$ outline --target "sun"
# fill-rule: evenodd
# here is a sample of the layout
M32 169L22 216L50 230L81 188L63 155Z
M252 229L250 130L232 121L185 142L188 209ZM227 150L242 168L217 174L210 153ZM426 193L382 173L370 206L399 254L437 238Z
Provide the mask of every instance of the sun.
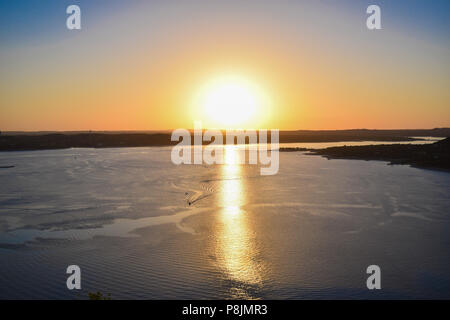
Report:
M264 95L261 89L254 83L243 77L234 75L228 75L216 78L208 82L201 90L199 102L203 112L209 122L218 127L234 128L239 127L251 126L264 110L265 103Z

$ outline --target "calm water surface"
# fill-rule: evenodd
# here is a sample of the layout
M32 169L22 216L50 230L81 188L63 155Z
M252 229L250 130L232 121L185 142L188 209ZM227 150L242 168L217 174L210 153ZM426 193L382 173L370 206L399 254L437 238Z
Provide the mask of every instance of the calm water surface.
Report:
M330 160L301 153L280 153L280 170L276 176L261 176L257 166L235 164L240 151L226 149L226 164L213 166L173 165L170 160L170 148L124 148L120 149L79 149L0 153L0 164L14 164L14 168L0 170L0 298L84 299L91 290L111 293L113 298L138 299L189 299L244 298L248 299L395 298L450 298L450 173L400 166L389 166L384 161ZM67 291L65 269L73 263L82 268L82 291ZM375 292L366 289L366 267L372 264L380 265L382 272L382 290Z

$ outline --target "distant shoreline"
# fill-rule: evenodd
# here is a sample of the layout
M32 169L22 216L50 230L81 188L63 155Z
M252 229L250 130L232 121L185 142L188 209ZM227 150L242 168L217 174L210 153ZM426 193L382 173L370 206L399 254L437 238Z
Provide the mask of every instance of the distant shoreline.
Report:
M90 132L83 133L69 132L64 133L19 133L21 134L4 133L0 134L0 151L26 151L60 149L77 148L108 148L133 147L171 146L178 144L178 141L171 141L171 133L167 132L153 133L116 133L112 132L108 133ZM443 137L450 136L450 128L438 128L440 129L396 130L368 130L364 129L346 130L326 130L312 131L308 130L286 131L280 131L279 136L280 143L312 143L354 141L382 141L389 142L412 141L422 140L414 137L424 136L437 137Z

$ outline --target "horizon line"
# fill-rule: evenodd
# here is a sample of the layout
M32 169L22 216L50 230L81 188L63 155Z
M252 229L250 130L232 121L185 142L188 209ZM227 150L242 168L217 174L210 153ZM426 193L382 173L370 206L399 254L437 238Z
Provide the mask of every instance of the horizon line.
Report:
M313 132L328 131L393 131L410 131L437 130L450 129L450 127L435 127L433 128L391 128L387 129L385 128L381 129L375 128L357 128L335 129L287 129L265 128L257 128L259 129L251 128L202 128L202 130L222 130L220 131L229 130L279 130L280 132L299 131L309 131ZM108 130L92 130L88 129L72 130L0 130L0 134L7 133L109 133L121 132L128 133L126 132L133 133L140 132L165 133L173 131L178 129L130 129ZM182 128L190 131L194 131L194 128Z

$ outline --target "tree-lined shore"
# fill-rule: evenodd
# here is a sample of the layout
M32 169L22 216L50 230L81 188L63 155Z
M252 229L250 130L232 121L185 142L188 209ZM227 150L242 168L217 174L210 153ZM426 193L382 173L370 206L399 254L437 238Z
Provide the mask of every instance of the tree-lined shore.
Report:
M133 147L166 146L176 145L179 141L171 141L171 133L167 131L158 133L154 132L42 132L3 132L0 136L0 151L18 151L75 148L100 148ZM439 128L437 129L399 130L369 130L365 129L345 130L310 130L280 131L279 136L280 143L309 142L307 143L322 142L361 141L407 141L420 140L419 136L442 137L450 136L450 128Z
M431 144L416 145L412 144L394 144L358 146L350 146L332 147L324 149L314 150L309 154L324 156L329 159L347 159L370 160L378 160L387 161L391 164L407 164L415 167L433 169L446 170L450 170L450 138L447 138Z

